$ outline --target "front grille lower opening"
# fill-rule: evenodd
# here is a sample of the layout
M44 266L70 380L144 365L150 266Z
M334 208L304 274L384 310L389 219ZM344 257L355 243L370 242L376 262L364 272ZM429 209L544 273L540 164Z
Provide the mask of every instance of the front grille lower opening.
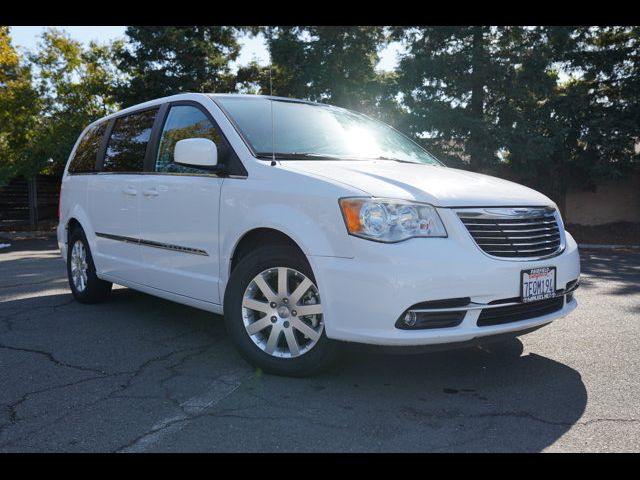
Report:
M540 317L561 310L564 305L564 295L558 297L532 302L487 309L482 310L478 318L477 323L479 327L505 324ZM500 302L491 302L492 305Z

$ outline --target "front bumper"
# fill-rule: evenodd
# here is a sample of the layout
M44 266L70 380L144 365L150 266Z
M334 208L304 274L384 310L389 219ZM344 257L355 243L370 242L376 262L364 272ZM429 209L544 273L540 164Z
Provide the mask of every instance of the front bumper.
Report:
M543 325L568 314L578 306L574 297L563 303L559 310L533 318L494 325L478 326L478 318L483 310L478 308L468 310L460 324L453 327L417 330L403 330L395 327L396 320L411 306L423 302L465 297L475 304L487 304L491 302L520 297L520 271L531 268L551 266L557 269L556 290L564 290L571 281L579 279L580 263L577 245L571 235L567 234L565 250L559 256L535 261L521 261L491 258L482 252L451 209L438 209L449 234L448 238L417 238L394 244L379 243L351 237L356 254L354 259L316 256L309 257L322 298L326 334L331 339L378 345L429 345L470 341L476 338L524 330Z

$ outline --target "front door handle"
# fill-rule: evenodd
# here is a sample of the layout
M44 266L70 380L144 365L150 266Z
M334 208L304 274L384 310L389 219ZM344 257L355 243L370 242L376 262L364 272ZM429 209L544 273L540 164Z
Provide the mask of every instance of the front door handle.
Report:
M143 189L143 194L148 197L155 197L159 195L159 193L157 189L155 188L149 188L144 190Z
M123 194L130 196L136 196L137 194L137 190L134 188L130 186L129 186L122 191Z

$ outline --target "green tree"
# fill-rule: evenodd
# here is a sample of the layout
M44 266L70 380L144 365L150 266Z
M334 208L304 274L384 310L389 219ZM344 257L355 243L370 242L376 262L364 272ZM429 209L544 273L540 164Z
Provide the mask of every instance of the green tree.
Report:
M525 183L548 194L563 208L565 192L572 185L588 186L604 176L620 176L638 159L634 149L639 139L638 94L638 27L510 27L437 27L397 28L393 37L407 43L407 53L400 62L397 82L405 124L408 130L443 157L473 170L497 174Z
M497 27L475 26L462 27L450 26L395 28L392 37L407 44L407 51L399 63L398 86L404 107L409 115L407 122L412 133L418 137L427 138L425 143L446 158L455 158L465 160L471 169L480 170L498 161L499 133L495 122L497 105L502 99L505 80L511 67L504 58L500 48L508 32Z
M113 65L113 54L119 43L101 45L91 42L86 48L80 42L73 40L64 32L54 29L48 29L42 35L36 51L29 56L33 69L38 72L36 84L36 88L41 100L41 112L33 133L33 140L28 150L32 163L40 169L44 167L48 173L61 173L71 150L81 131L91 122L118 109L118 105L114 96L114 90L117 73Z
M4 185L13 177L19 175L31 176L34 172L33 166L29 163L26 152L32 138L34 125L37 117L38 107L38 99L32 85L30 68L22 63L19 54L12 45L8 26L0 26L0 186Z
M330 26L299 26L295 27L269 27L264 30L272 62L273 94L327 102L332 104L369 112L375 112L384 94L384 76L377 73L375 68L379 60L379 52L386 42L386 35L383 27L373 26L352 27ZM270 85L265 81L269 79L268 67L260 72L262 92L268 94Z
M505 146L505 163L503 167L522 181L550 195L564 211L564 200L568 187L591 188L604 179L622 177L639 158L635 150L640 132L638 89L639 80L638 61L640 47L637 27L538 27L527 29L525 38L527 42L511 53L512 62L517 68L511 81L512 89L505 94L504 108L499 115Z
M231 92L235 90L235 77L230 69L230 63L238 57L241 48L236 38L240 28L221 26L131 26L126 29L127 43L118 52L118 65L124 76L117 91L118 99L126 106L165 96L187 91L196 92Z
M272 69L268 66L262 66L255 60L246 65L240 66L237 71L235 80L236 84L235 88L238 93L269 95L271 91Z
M559 86L564 101L559 104L559 116L571 134L567 149L567 157L571 170L570 183L588 187L594 186L599 178L619 178L628 172L630 167L638 162L639 156L636 150L640 141L640 27L611 26L607 27L577 27L571 36L572 42L562 56L568 70L574 72L574 78Z
M558 81L560 73L559 66L564 51L571 41L572 27L503 27L503 34L497 47L504 62L508 65L502 84L496 85L495 116L491 119L496 129L494 135L500 149L500 160L489 172L515 179L546 193L562 205L567 186L565 181L567 173L566 149L569 133L559 114L564 101Z

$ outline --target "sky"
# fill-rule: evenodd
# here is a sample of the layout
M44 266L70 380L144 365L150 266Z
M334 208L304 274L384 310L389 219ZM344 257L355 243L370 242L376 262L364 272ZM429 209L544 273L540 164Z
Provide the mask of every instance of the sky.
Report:
M124 38L125 26L56 26L56 28L64 30L69 33L72 38L86 44L93 40L100 42L106 42L120 37ZM262 35L254 37L245 35L239 38L242 48L238 60L232 64L232 68L247 64L254 59L261 65L269 65L269 55ZM14 46L22 50L28 49L33 50L36 46L38 37L46 26L13 26L10 31ZM380 61L376 68L380 70L392 70L397 63L396 58L399 51L398 43L392 43L380 53Z

